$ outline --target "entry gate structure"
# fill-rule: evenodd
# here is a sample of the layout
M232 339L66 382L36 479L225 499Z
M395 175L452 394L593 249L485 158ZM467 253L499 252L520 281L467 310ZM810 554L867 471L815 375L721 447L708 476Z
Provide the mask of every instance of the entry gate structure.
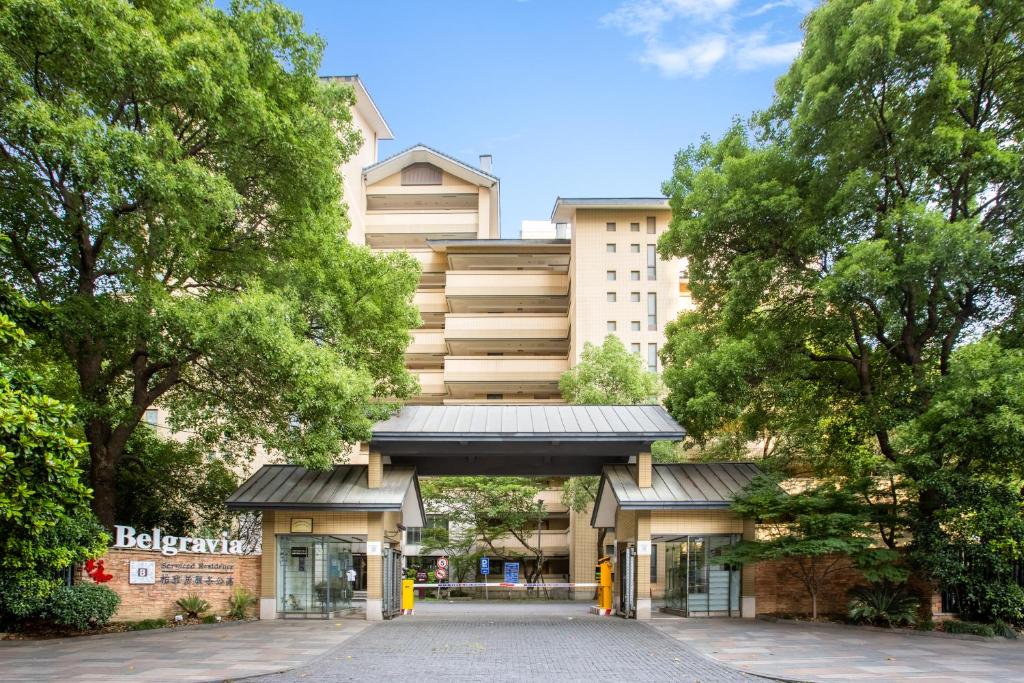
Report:
M620 550L618 559L619 573L619 599L617 606L616 613L625 618L636 618L636 548L632 545L627 545Z
M402 555L398 549L388 548L383 551L382 613L383 619L390 619L401 614L401 595L403 574L402 569Z

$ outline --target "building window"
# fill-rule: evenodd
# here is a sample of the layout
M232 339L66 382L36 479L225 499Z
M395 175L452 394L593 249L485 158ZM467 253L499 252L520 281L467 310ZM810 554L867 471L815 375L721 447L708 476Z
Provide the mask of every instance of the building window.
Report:
M647 295L647 303L648 313L647 318L648 326L648 330L657 330L657 297L655 292L649 292Z
M151 426L157 426L158 420L158 409L151 408L145 410L144 419L145 423Z
M639 356L641 352L641 343L632 343L630 347L631 353Z
M616 281L616 271L612 270L610 270L606 272L606 279L609 281Z
M647 234L656 234L656 221L655 217L647 217L646 222L647 220Z
M617 326L616 321L607 321L607 331L610 332L614 332L617 330Z
M503 400L503 394L497 393L493 394L486 394L486 399L489 400Z
M606 245L606 252L609 253L616 253L616 245L613 243L609 243L607 244Z
M608 222L607 224L606 222L606 231L609 232L615 232L616 230L616 223L612 222Z
M638 244L631 244L630 247L631 253L634 253L639 254L640 252L640 245Z
M640 224L638 223L632 223L631 222L630 227L631 232L640 232Z
M631 292L630 295L630 301L633 303L638 303L641 301L640 292Z
M651 342L648 346L648 370L651 372L657 372L657 345Z
M658 579L658 548L657 544L652 544L651 549L650 570L650 583L657 583Z
M408 527L406 530L406 545L419 545L422 541L422 527Z
M652 244L647 244L647 280L657 280L656 270L657 256L656 245Z
M638 271L630 271L630 280L633 281L639 281L640 279L640 272Z
M631 330L634 331L639 331L641 330L641 326L640 321L632 321L631 324Z
M616 303L617 299L617 295L616 292L607 292L607 302L610 303Z
M410 164L401 171L401 185L405 186L442 185L442 171L437 167L425 162Z

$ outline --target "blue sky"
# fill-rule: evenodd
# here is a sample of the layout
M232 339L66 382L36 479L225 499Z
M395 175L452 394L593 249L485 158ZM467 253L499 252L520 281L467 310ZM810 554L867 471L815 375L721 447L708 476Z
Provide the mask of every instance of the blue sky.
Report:
M322 75L359 74L397 137L381 145L382 157L421 142L475 165L481 152L494 155L494 172L502 181L502 236L517 237L521 219L548 219L555 197L659 195L661 182L670 175L674 153L706 134L719 135L736 116L745 117L769 103L775 79L783 73L800 45L800 21L812 5L811 0L596 0L573 2L550 0L477 0L433 2L329 2L325 0L281 0L305 16L306 27L327 39Z

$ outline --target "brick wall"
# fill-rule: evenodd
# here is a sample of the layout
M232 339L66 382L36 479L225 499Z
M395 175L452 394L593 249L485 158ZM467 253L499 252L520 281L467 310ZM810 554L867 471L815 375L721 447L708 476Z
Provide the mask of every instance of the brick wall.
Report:
M151 618L171 618L182 611L175 604L176 600L194 591L211 604L213 614L224 614L228 608L228 599L235 586L243 586L258 596L261 557L201 553L179 553L171 558L152 551L110 549L102 559L106 573L114 575L112 579L104 584L118 593L123 600L113 621L132 621ZM155 562L155 584L129 584L130 560ZM93 581L83 569L78 580L86 584ZM200 585L195 584L195 576L203 577ZM210 565L225 565L216 568Z
M755 585L757 614L811 615L811 601L810 594L798 577L795 560L780 560L776 561L758 563L756 567ZM859 571L852 567L848 561L841 560L841 569L829 575L818 595L818 615L837 614L845 614L849 599L847 592L851 587L865 583Z

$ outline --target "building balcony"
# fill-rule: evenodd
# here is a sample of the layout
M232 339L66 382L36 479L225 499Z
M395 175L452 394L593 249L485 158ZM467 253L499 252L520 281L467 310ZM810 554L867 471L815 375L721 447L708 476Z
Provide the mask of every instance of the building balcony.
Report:
M448 310L446 297L442 291L419 290L414 294L413 302L419 310L420 316L423 321L423 328L432 329L440 329L444 323L444 317Z
M437 329L421 329L411 331L412 340L406 351L406 365L411 368L443 368L444 357L448 352L443 330Z
M567 274L547 271L514 271L500 270L480 271L448 271L446 278L445 293L451 313L568 313L569 278Z
M507 355L563 356L567 354L569 343L569 322L567 316L560 314L448 314L445 318L445 338L451 354L459 356L484 355L488 353L499 353Z
M507 397L511 395L526 397L559 397L558 380L568 368L568 358L556 356L449 356L445 358L444 382L449 395L454 398L498 396Z
M548 555L569 554L569 532L567 528L562 530L541 530L538 537L538 531L532 531L525 534L524 538L531 547L536 548L539 540L540 548ZM524 544L519 542L515 537L508 536L494 540L494 546L516 554L521 553L525 554L530 552Z
M414 368L409 370L416 376L420 385L420 394L408 401L409 404L441 404L446 393L446 389L443 376L443 370L437 369L416 369Z
M478 235L479 225L479 212L475 210L399 211L368 211L364 218L364 226L367 244L374 248L426 248L428 239L472 239Z

